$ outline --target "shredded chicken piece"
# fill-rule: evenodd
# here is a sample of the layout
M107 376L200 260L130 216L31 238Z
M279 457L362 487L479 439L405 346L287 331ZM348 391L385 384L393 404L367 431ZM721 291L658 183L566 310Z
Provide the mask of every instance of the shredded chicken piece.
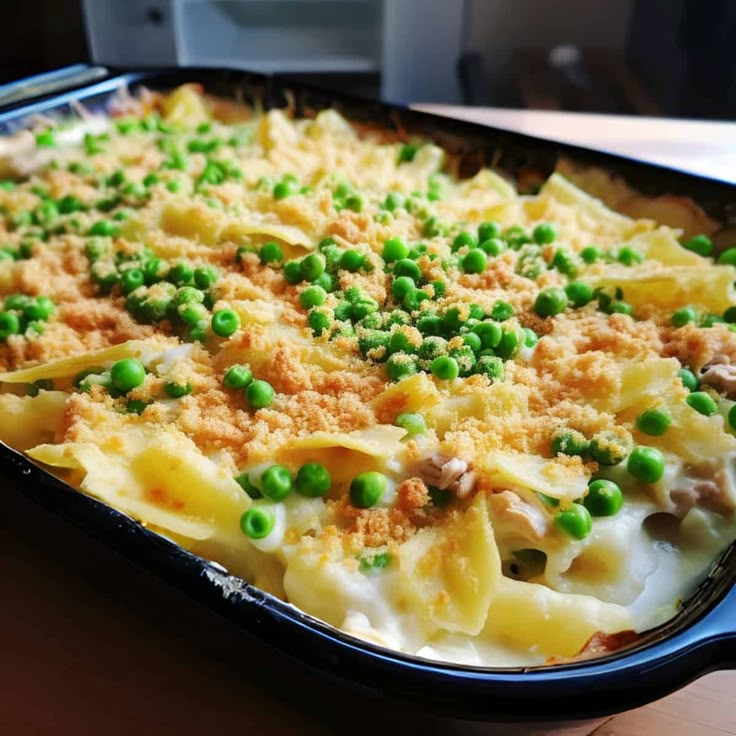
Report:
M701 382L712 387L720 393L724 394L731 399L736 398L736 365L731 365L729 357L722 354L717 354L703 367L700 373L700 378Z
M422 460L418 468L418 475L427 484L443 490L449 490L455 493L460 499L469 495L475 486L477 477L475 472L469 468L468 463L460 458L447 456L436 451Z
M670 491L670 498L674 505L676 515L682 517L696 505L721 513L727 513L736 508L736 487L729 471L729 458L722 462L720 467L707 478L686 478Z
M549 530L549 521L547 517L541 510L522 500L518 494L508 489L494 494L489 497L489 501L492 511L499 517L516 525L523 536L535 539L539 539L545 536Z

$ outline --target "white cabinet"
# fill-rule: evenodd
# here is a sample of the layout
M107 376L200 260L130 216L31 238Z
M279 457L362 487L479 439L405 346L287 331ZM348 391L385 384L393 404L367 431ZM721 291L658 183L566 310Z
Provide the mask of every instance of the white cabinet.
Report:
M228 66L271 73L380 72L382 97L394 101L458 101L457 64L462 48L466 0L83 0L88 38L94 62L119 66L156 66L177 65Z

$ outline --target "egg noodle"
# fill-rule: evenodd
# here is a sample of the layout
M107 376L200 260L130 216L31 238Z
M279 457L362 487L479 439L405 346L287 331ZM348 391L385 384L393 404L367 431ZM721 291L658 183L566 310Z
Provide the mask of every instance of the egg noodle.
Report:
M558 173L526 196L489 168L458 180L443 149L421 140L393 141L379 132L356 128L332 109L298 120L284 111L254 112L186 85L169 94L126 98L109 115L47 121L2 141L0 196L0 438L75 487L326 623L367 641L427 658L487 666L534 665L608 650L672 616L736 533L734 468L736 411L735 248L714 259L709 238L617 213Z

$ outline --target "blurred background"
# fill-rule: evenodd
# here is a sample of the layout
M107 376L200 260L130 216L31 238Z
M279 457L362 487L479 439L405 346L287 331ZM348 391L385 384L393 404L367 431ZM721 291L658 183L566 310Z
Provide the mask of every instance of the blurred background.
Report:
M178 65L231 66L293 76L333 88L400 102L435 102L504 107L724 119L736 119L736 1L728 0L41 0L35 1L6 0L0 4L0 19L7 30L0 48L0 82L82 61L114 66L163 66Z

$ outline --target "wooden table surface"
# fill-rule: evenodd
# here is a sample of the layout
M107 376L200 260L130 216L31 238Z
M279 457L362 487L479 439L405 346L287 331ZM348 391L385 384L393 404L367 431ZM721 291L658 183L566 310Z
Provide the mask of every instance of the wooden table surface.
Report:
M168 628L115 593L81 574L68 560L40 542L4 503L0 509L0 736L45 736L51 734L148 736L245 733L262 735L275 734L391 733L421 731L422 735L514 736L548 734L560 736L712 736L736 733L736 672L713 673L670 696L645 707L610 718L581 723L526 726L474 724L433 720L419 726L411 715L360 713L348 722L330 715L329 709L302 709L277 693L263 689L245 661L241 671L228 667ZM621 150L645 158L670 157L670 163L717 176L736 173L736 125L663 121L615 120L601 116L453 108L442 112L475 117L487 123ZM670 141L668 152L645 143ZM599 126L597 139L590 118ZM0 478L0 492L6 490Z

